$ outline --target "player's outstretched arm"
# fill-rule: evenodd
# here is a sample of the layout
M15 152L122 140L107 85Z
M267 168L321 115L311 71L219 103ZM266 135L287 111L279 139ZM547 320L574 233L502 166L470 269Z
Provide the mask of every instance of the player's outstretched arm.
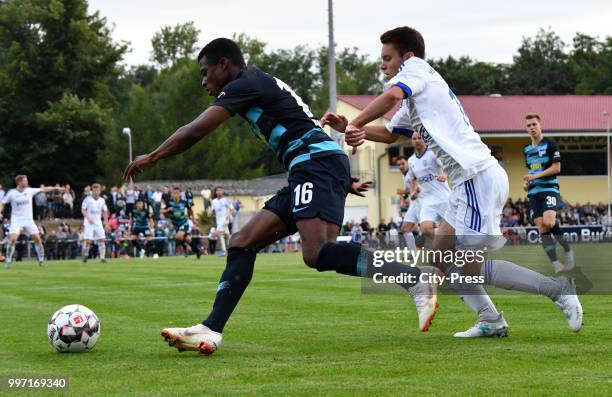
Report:
M228 110L220 106L213 105L208 108L189 124L181 127L177 130L165 141L156 149L151 153L139 156L132 162L127 167L124 173L124 180L127 181L137 173L144 169L152 166L160 160L184 152L208 134L215 130L222 123L232 116Z
M366 107L357 117L350 122L350 125L356 128L362 128L367 124L383 116L395 107L398 102L404 99L404 91L399 87L393 86L375 99L369 104Z

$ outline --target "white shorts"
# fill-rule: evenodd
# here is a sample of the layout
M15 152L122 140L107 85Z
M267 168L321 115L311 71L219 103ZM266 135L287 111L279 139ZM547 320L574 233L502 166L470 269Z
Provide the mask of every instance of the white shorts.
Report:
M224 223L222 224L217 224L215 230L219 233L229 235L229 230L228 223Z
M503 209L507 199L509 191L508 177L504 169L499 164L495 164L480 172L471 179L453 187L449 201L449 205L443 217L455 230L455 234L457 238L457 248L462 249L479 247L494 250L501 248L506 242L502 235L500 226Z
M103 226L99 224L91 224L85 220L84 225L84 236L85 240L101 240L105 239L105 232Z
M423 201L421 198L416 200L412 201L410 206L403 218L404 222L409 222L417 225L422 222L429 221L433 222L437 225L439 224L448 207L448 201L435 201L433 202L429 200Z
M14 219L16 220L11 219L10 225L9 234L20 234L21 230L25 228L29 235L40 234L39 230L33 220L26 220Z

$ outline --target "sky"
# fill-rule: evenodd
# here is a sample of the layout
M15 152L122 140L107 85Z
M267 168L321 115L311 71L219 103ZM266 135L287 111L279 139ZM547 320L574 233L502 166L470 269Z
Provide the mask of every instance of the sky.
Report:
M552 28L566 43L570 43L577 31L601 38L612 35L612 0L553 1L543 0L482 1L478 0L450 1L446 0L414 1L389 0L377 2L361 0L334 0L335 41L338 47L358 47L360 52L369 55L372 60L378 58L380 49L379 36L383 31L399 26L410 26L420 31L425 39L427 57L468 56L486 62L511 62L524 37L534 37L540 28ZM130 42L131 52L126 55L124 61L131 65L149 62L151 50L150 38L163 26L193 21L201 31L199 48L216 37L230 37L234 33L245 33L266 43L268 49L292 48L301 44L307 44L314 48L328 43L327 0L172 0L89 0L90 12L99 11L113 27L113 40Z

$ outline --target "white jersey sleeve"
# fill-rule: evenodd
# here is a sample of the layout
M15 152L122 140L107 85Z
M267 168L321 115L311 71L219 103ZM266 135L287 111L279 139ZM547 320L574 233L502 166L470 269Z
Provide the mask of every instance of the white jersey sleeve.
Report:
M12 195L14 189L11 189L5 194L1 201L2 204L7 204L11 201Z
M385 87L389 89L394 86L401 88L404 92L404 98L405 98L420 94L424 90L427 83L426 77L420 69L407 67L405 62L400 68L398 74L388 81Z
M496 161L491 155L489 148L481 141L480 137L474 130L467 115L458 99L441 76L425 61L417 57L411 57L403 63L398 74L387 82L386 89L398 85L404 92L405 98L399 111L387 128L393 128L402 125L410 125L413 131L418 131L423 139L441 162L454 183L459 183L472 177L477 173L493 165Z
M400 109L395 113L390 121L385 125L388 131L393 134L399 134L410 138L414 131L413 127L410 121L410 116L408 111L408 107L402 102Z

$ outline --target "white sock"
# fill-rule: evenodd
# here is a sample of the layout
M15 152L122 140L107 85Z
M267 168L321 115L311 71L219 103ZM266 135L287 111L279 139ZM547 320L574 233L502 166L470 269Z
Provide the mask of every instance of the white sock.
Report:
M97 245L99 253L100 259L103 260L105 259L105 255L106 247L104 242L98 242Z
M12 262L12 258L13 258L16 246L16 243L10 243L10 241L7 248L7 252L6 261L8 263Z
M35 248L38 258L38 259L40 262L44 261L45 257L45 254L44 247L41 242L40 244L35 244Z
M84 242L82 252L83 259L87 259L88 258L89 250L89 246L86 242L85 244Z
M411 251L416 254L417 250L416 243L416 241L412 232L405 232L404 235L405 240L407 248Z
M219 240L221 244L221 252L226 252L226 249L225 236L226 235L222 234L219 236Z
M485 280L485 284L490 285L509 290L514 290L544 295L556 301L562 293L562 286L556 280L526 268L504 260L486 260L481 269L481 275Z
M451 287L459 296L478 316L480 320L495 320L500 316L493 302L482 285L471 283L462 283L458 281L450 282ZM460 273L458 268L456 266L452 266L446 274L448 278L451 273Z

